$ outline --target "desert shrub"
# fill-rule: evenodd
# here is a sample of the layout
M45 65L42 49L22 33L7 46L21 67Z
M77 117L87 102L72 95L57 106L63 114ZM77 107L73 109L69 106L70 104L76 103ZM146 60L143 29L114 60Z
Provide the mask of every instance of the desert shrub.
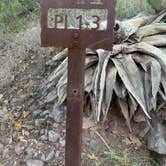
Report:
M1 33L12 32L17 32L26 27L26 23L28 19L30 14L39 11L39 5L38 1L32 0L4 0L0 2L0 21Z

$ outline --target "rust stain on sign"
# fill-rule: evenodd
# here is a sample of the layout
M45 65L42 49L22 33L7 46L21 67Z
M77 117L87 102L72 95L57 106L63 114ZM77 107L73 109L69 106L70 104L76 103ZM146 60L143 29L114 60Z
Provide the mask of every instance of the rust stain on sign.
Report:
M100 48L110 50L112 49L113 41L113 28L115 16L115 0L42 0L41 5L42 9L41 22L41 43L43 47L54 46L58 46L65 47L69 48L68 59L68 87L67 108L66 131L66 145L65 166L81 166L82 123L83 116L84 82L84 75L85 53L86 48L96 49Z

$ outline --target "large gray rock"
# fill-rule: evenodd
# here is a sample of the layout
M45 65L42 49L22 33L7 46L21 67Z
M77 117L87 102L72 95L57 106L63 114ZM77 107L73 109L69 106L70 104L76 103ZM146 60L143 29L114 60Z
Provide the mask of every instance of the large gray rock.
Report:
M148 149L162 155L166 155L166 126L164 126L164 125L160 123L156 123L153 128L152 130L151 128L150 134L148 136Z

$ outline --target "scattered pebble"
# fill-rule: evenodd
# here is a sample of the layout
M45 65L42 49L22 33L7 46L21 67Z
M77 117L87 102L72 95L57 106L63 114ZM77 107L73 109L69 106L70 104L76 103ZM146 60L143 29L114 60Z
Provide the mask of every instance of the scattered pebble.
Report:
M4 145L0 143L0 152L2 152Z
M53 118L55 122L61 122L62 120L62 116L63 112L59 107L55 106L54 105L51 115Z
M9 148L5 148L3 151L2 158L5 159L10 157L10 156L9 152L10 154Z
M39 127L45 124L46 123L46 119L36 119L35 122L35 126L38 127Z
M166 155L166 126L163 126L165 125L159 123L155 123L155 125L154 125L152 130L151 128L150 134L148 136L148 141L147 139L148 145L149 150L154 151L159 154L164 155Z
M34 157L36 153L37 153L35 149L31 147L28 147L26 150L26 155L27 153L26 158L28 158L29 159L33 157L33 155Z
M55 142L59 139L60 135L52 130L51 129L48 133L48 140L51 142Z
M25 149L25 143L24 142L20 142L16 144L15 147L15 151L17 155L19 155L23 153Z
M36 118L40 116L40 115L43 111L39 109L34 111L33 110L32 114L34 118Z
M43 161L38 160L34 160L30 159L26 161L26 165L29 166L43 166L44 165Z
M46 158L46 161L48 161L52 159L53 159L53 158L55 155L55 150L52 150L48 155Z
M3 97L3 94L0 94L0 101Z
M64 139L60 139L59 144L60 142L60 145L62 148L65 147L65 140Z
M57 158L59 158L60 154L60 152L58 151L56 151L55 156Z
M46 157L44 153L43 154L42 152L40 160L41 159L44 163L46 161Z

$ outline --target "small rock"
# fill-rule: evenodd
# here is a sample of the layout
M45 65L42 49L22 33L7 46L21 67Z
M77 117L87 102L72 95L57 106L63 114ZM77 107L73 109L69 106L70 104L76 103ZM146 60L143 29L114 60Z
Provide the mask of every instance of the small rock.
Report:
M26 120L25 125L34 125L34 121L32 120L28 121L27 122Z
M149 135L148 136L148 149L155 152L160 154L162 155L166 155L166 126L162 125L163 124L156 122L158 123L154 124L153 129L151 130Z
M7 45L6 41L0 40L0 49L2 49Z
M6 147L3 151L2 158L5 159L10 157L9 153L10 153L9 149L7 148Z
M46 157L44 153L43 154L42 152L41 157L40 159L45 162L46 161Z
M60 152L58 151L56 151L55 156L57 158L59 158L60 154Z
M4 145L0 143L0 154L2 151L4 146L2 146Z
M20 118L22 113L20 112L13 112L14 119L15 118L17 119Z
M26 161L26 165L29 166L43 166L45 164L43 162L39 160L34 160L30 159Z
M30 133L33 133L33 135L38 136L40 131L38 130L34 130Z
M52 116L54 120L56 122L61 122L62 120L63 111L58 107L55 105L54 106L51 114L51 118Z
M46 133L45 135L43 135L38 139L42 141L47 141L48 137Z
M15 149L16 154L19 155L23 153L25 148L25 143L24 142L20 142L16 144Z
M52 159L55 155L55 150L52 150L48 155L46 158L46 161L48 161Z
M7 127L8 129L8 124L6 123L1 123L0 126L0 130L2 131L6 131Z
M46 134L45 133L45 129L41 129L40 131L40 135Z
M93 149L94 150L96 150L98 147L99 149L101 144L99 140L91 139L89 143L89 147Z
M38 127L39 127L45 124L46 123L46 119L36 119L35 122L35 126Z
M45 118L47 118L49 116L50 112L47 110L45 111L43 111L40 115L40 117Z
M41 129L40 132L41 137L38 139L42 141L47 141L48 139L48 130L46 129Z
M27 153L26 158L31 159L29 158L35 157L33 156L37 154L35 153L37 153L35 149L31 147L28 147L26 150L26 155Z
M65 147L65 140L64 139L60 139L59 144L60 142L60 145L62 148Z
M26 132L25 130L24 135L28 137L30 134L27 130Z
M39 109L34 111L33 110L32 114L34 118L40 117L40 115L43 111Z
M48 140L51 142L55 142L59 139L60 135L52 130L51 129L48 133Z

